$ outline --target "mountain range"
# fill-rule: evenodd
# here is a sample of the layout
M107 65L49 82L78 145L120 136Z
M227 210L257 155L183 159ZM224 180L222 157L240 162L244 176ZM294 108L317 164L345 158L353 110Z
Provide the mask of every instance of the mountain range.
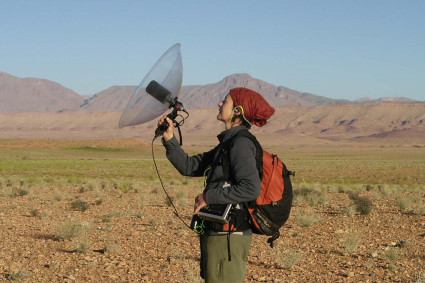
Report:
M92 95L81 96L72 90L52 81L34 78L18 78L4 72L0 72L0 112L53 112L76 111L122 111L138 86L114 86ZM189 109L209 108L216 107L217 103L234 87L245 87L250 88L262 94L270 104L276 107L287 105L314 106L340 104L377 103L385 101L413 102L414 100L407 98L382 98L378 99L366 98L355 101L351 101L343 99L334 99L294 90L281 86L276 86L243 73L229 75L219 82L205 85L193 86L182 86L178 99Z
M375 142L380 145L388 142L425 146L425 102L416 102L407 98L386 98L374 99L366 98L355 101L329 98L301 92L281 86L275 86L246 74L233 74L216 83L199 86L183 86L178 98L190 112L190 116L185 122L181 132L194 144L211 144L215 142L214 136L223 130L223 125L216 120L218 102L234 87L248 87L261 93L276 110L266 126L252 130L267 145L292 145L300 146L304 143L316 146L325 143L340 142ZM0 71L0 138L128 138L133 137L150 140L157 123L156 119L141 125L118 129L118 123L122 112L137 86L114 86L93 95L82 96L71 90L49 80L28 78L18 78Z

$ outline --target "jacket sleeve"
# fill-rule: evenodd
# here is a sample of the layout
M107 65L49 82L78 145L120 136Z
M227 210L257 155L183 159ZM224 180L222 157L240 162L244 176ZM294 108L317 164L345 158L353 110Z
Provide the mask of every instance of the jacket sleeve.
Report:
M230 174L232 174L231 178L235 183L229 186L218 189L208 190L206 194L206 200L207 204L223 204L230 203L235 204L254 200L259 196L261 189L261 181L259 177L259 173L256 166L256 161L255 157L256 153L256 149L254 144L248 137L240 137L235 140L233 145L230 150L229 158L230 164Z
M182 175L187 176L198 177L202 176L209 165L211 165L214 153L214 149L204 153L191 156L184 152L174 135L174 137L168 141L162 140L163 145L166 149L166 155L168 159L173 165Z

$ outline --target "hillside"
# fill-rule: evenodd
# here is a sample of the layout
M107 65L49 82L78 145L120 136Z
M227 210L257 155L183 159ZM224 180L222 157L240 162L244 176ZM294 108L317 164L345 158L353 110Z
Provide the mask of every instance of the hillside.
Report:
M18 78L0 71L0 112L57 112L81 110L86 111L122 111L138 86L114 86L92 95L81 96L69 89L57 83L45 79L29 78ZM287 105L311 106L344 104L375 104L385 102L414 102L413 100L405 97L363 98L353 101L341 99L334 99L293 90L283 86L276 86L259 79L251 77L249 74L241 73L227 76L218 82L210 84L193 86L182 86L178 99L189 109L195 109L216 107L217 103L234 87L245 87L250 88L260 93L275 107Z
M53 112L83 110L90 111L122 111L133 94L137 86L114 86L90 96L81 96L69 89L49 80L30 78L17 78L1 71L0 76L0 112ZM179 95L179 100L188 108L205 108L214 107L230 89L237 87L247 87L260 92L273 106L294 105L310 106L349 103L353 103L347 100L337 100L311 94L299 92L282 86L275 86L264 81L254 78L247 74L233 74L216 83L199 86L183 86Z
M0 72L0 112L54 112L68 110L76 110L83 101L83 97L71 90L57 83L48 80L33 78L18 78L3 72Z
M199 86L182 86L179 96L179 100L188 108L192 109L197 108L206 108L215 107L220 100L228 93L230 89L237 87L246 87L254 90L262 94L272 106L295 105L309 106L338 104L345 103L353 103L347 100L337 100L311 94L303 93L281 86L275 86L264 81L252 77L248 74L234 74L224 78L221 82ZM135 86L121 86L119 87L112 87L93 96L82 108L87 110L110 111L124 109L127 102L130 98L136 88Z
M294 137L294 142L298 144L302 142L322 140L335 141L339 140L354 141L372 141L387 142L387 140L410 139L409 142L423 144L425 139L425 103L380 103L382 104L359 105L352 104L308 107L304 106L279 106L267 125L261 128L254 128L253 132L260 136L270 136L269 143L278 143L289 137ZM156 125L156 120L140 125L118 129L118 122L122 112L81 112L49 113L0 113L0 138L127 138L134 137L151 141ZM191 109L189 117L182 128L184 136L193 136L195 141L215 142L215 136L223 130L223 125L216 120L217 109Z

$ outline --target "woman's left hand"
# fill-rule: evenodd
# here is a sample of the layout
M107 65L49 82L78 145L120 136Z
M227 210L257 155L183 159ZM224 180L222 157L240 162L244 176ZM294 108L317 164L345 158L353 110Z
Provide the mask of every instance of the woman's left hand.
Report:
M195 199L194 211L193 214L197 214L201 209L203 207L207 206L207 204L205 199L205 195L204 193L200 193Z

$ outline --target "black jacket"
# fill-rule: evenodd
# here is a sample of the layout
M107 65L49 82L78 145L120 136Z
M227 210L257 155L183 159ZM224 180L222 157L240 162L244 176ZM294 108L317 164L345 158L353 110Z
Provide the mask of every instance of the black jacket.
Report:
M207 152L191 156L187 155L180 146L176 138L174 137L168 141L161 140L166 149L166 155L169 160L180 173L185 176L189 176L200 177L206 175L208 184L204 191L206 194L206 200L207 204L235 204L255 200L261 192L261 182L255 161L256 148L253 142L247 137L239 137L234 141L229 153L230 180L223 180L222 155L222 149L225 143L229 141L236 133L247 127L240 125L224 131L218 135L219 145Z

